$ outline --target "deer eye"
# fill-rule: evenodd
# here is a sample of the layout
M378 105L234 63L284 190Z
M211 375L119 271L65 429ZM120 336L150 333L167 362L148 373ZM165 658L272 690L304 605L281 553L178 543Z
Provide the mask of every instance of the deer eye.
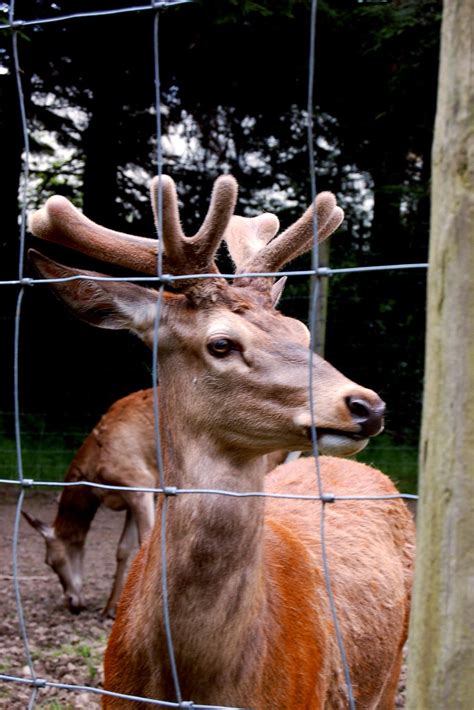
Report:
M216 339L212 341L207 344L207 349L211 355L217 358L224 358L233 351L237 350L241 350L240 346L232 340L228 338L221 337Z

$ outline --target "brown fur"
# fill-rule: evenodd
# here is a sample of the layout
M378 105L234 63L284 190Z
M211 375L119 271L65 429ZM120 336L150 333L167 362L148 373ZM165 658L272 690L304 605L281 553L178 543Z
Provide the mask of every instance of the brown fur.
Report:
M263 710L270 708L347 708L347 698L321 566L318 502L267 499L262 533L253 519L260 505L233 499L227 506L229 518L233 507L240 510L239 526L226 528L227 539L221 536L221 555L228 560L215 576L216 591L205 590L212 596L211 606L200 613L196 607L209 580L199 579L202 562L189 560L188 576L179 589L193 585L193 599L175 599L173 570L179 565L172 546L169 551L171 621L184 699L210 704L229 704ZM393 708L403 644L406 637L410 594L414 537L412 519L402 500L384 501L340 501L326 505L326 537L333 590L350 667L357 708ZM174 700L161 624L161 594L159 525L134 561L105 656L106 687L115 691ZM395 493L394 485L377 470L352 461L321 457L323 488L336 494L379 495ZM305 459L281 466L266 477L266 491L305 494L317 492L314 459ZM239 550L233 548L250 525L259 549L252 552L249 570L238 572ZM195 656L201 637L214 644L200 661ZM104 698L104 708L132 708L129 702ZM208 628L195 628L189 617L195 613ZM234 592L224 583L228 574L233 580ZM208 505L221 509L221 500L216 498ZM178 512L171 504L169 525Z

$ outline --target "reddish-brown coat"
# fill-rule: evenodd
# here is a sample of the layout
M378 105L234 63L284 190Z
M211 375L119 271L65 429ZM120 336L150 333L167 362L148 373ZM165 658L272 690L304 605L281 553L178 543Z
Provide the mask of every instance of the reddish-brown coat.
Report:
M248 651L243 646L232 649L236 664L245 670L236 684L210 674L208 692L200 695L193 691L184 672L186 650L179 639L178 665L184 698L199 703L226 704L260 710L301 708L307 710L347 708L347 697L322 570L319 534L320 503L297 500L267 499L262 545L261 576L254 592L260 608L253 628L251 666L247 662ZM393 708L403 645L406 639L414 545L413 522L405 504L399 500L339 501L326 506L326 536L332 584L358 708ZM105 687L118 692L174 700L162 630L160 599L140 617L135 611L145 575L160 575L159 567L150 565L150 558L155 558L158 534L152 535L135 560L126 585L105 657ZM376 470L354 461L320 457L324 489L336 494L375 495L394 494L396 490L388 478ZM303 459L280 467L266 477L266 490L304 494L317 491L314 459ZM132 703L104 697L104 708L132 708ZM225 646L227 638L215 638L215 645ZM173 566L173 552L169 550L169 567Z

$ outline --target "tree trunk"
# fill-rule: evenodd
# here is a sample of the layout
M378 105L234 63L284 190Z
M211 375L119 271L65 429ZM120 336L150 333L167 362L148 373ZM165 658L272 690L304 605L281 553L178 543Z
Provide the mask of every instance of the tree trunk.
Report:
M413 612L410 633L410 652L407 707L413 710L454 709L471 710L473 701L474 655L472 643L474 632L474 586L472 580L474 565L473 524L474 496L474 142L474 5L471 0L445 0L442 33L441 59L433 157L432 203L425 390L420 461L421 473L418 518L418 543Z
M322 277L319 282L319 289L316 307L316 324L314 348L315 352L324 358L326 338L327 315L329 284L329 277ZM329 240L320 244L318 249L319 261L319 267L325 267L329 266L329 253L330 249Z

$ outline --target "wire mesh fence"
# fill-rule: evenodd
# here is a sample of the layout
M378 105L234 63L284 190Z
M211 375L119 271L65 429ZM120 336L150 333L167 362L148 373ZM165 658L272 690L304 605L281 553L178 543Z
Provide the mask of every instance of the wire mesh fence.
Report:
M311 426L312 448L315 464L315 484L313 493L300 495L254 491L235 491L212 488L183 488L167 485L163 460L160 423L161 414L157 378L159 360L160 322L165 288L191 277L196 280L215 279L215 273L172 275L164 272L161 250L158 255L156 277L95 277L80 275L70 277L44 279L25 277L24 268L26 225L26 192L29 181L29 129L22 87L21 61L18 50L18 32L44 24L94 18L103 15L150 11L153 28L153 52L156 111L157 176L162 175L159 38L159 19L161 10L192 0L164 0L147 4L40 18L24 19L16 17L14 1L9 4L8 22L1 28L12 32L12 55L18 92L24 142L24 163L18 277L0 282L0 286L18 288L14 335L14 416L16 476L11 478L11 461L4 462L0 471L0 484L19 489L12 538L12 580L15 593L19 627L28 673L26 678L10 672L2 666L1 681L26 685L31 689L28 707L32 708L39 700L44 689L50 688L124 699L163 707L228 708L232 706L198 704L183 696L180 670L176 662L172 630L173 622L168 605L166 533L169 513L169 501L175 497L204 495L237 498L265 498L321 501L320 518L314 525L319 526L324 579L344 675L348 706L356 708L348 663L332 590L330 565L327 556L325 532L325 508L340 501L390 500L394 498L415 499L415 495L335 495L330 491L324 490L320 472L316 427ZM28 620L25 616L18 562L21 518L26 492L33 488L38 489L84 487L106 490L123 490L123 487L84 481L68 482L42 479L35 474L43 464L31 465L28 448L23 446L20 392L19 352L23 301L26 288L41 288L44 284L84 281L113 281L154 282L158 289L152 359L154 427L156 451L157 485L150 487L127 487L126 490L154 493L163 498L161 509L161 553L162 567L161 571L164 624L168 657L176 701L116 693L97 687L58 682L53 679L38 677L28 637ZM395 264L363 267L334 269L318 266L318 226L314 216L312 269L277 272L268 271L220 274L221 278L229 280L280 277L307 277L311 283L310 315L309 319L312 344L315 339L318 286L320 280L336 274L370 273L376 271L426 269L427 263ZM312 201L316 195L314 154L313 99L316 15L317 3L313 0L311 7L307 121L309 166ZM310 347L308 386L312 422L316 420L318 405L318 393L314 392L312 379L313 351ZM163 224L163 199L161 188L158 192L157 237L161 239ZM49 455L62 456L63 450L49 449ZM2 470L8 470L9 476L2 476ZM24 467L25 457L29 464Z

